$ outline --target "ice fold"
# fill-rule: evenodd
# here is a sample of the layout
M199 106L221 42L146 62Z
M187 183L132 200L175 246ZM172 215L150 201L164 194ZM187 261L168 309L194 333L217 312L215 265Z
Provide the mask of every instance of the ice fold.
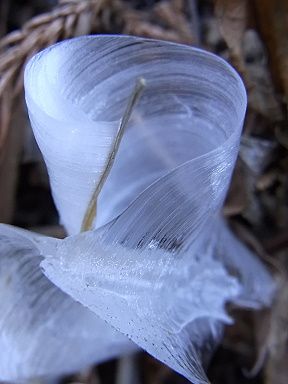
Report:
M149 187L115 220L102 228L76 236L69 237L58 246L55 256L41 263L47 277L75 299L89 308L126 335L150 353L195 383L208 383L201 365L201 350L207 338L210 342L210 349L206 349L205 358L209 357L209 352L221 336L223 324L232 322L225 310L225 304L230 301L248 306L247 296L251 307L258 307L267 304L271 298L272 281L268 273L257 259L250 260L249 252L242 246L241 263L233 253L233 243L228 243L221 249L217 243L219 238L213 234L213 229L224 225L222 221L206 207L206 214L210 212L210 222L203 220L204 215L201 210L189 209L195 197L189 189L194 187L189 183L178 186L179 177L185 169L187 177L189 168L186 164L163 177ZM239 276L231 277L224 266L237 268ZM251 263L244 267L242 263L245 259ZM217 259L217 252L223 257ZM173 188L173 180L177 181Z
M153 355L195 383L207 383L201 363L201 356L203 345L209 339L211 347L206 349L205 360L209 355L216 340L220 337L223 324L232 322L225 311L225 302L239 295L239 285L235 278L229 276L222 264L212 258L210 254L203 254L201 250L185 253L170 252L154 247L139 249L130 249L118 244L108 245L103 239L103 234L91 232L78 236L69 237L59 245L55 257L46 259L41 263L47 277L75 299L79 301ZM180 257L185 258L185 262L178 263Z
M136 346L125 337L115 331L90 311L72 299L49 281L42 272L40 265L44 253L49 256L57 246L59 240L49 238L9 226L0 224L0 348L2 352L0 360L0 377L2 381L24 382L32 377L51 376L57 376L75 372L97 362L101 362L118 355L136 350Z

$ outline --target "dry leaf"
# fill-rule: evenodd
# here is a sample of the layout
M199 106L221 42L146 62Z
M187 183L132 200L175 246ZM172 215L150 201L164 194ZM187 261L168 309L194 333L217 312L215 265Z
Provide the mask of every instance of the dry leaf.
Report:
M146 10L136 10L126 5L122 7L121 17L123 18L124 28L123 33L141 36L182 43L191 44L196 40L192 33L192 29L185 13L183 1L179 0L180 1L163 1L158 3L148 11Z
M255 6L255 16L261 32L268 49L271 63L273 76L279 89L285 93L286 105L288 101L288 38L287 40L288 32L288 4L287 0L257 0L254 2Z
M249 106L258 113L273 121L282 120L282 112L275 91L267 63L265 50L256 30L250 29L246 31L251 11L251 4L244 0L215 0L215 13L218 20L220 31L228 47L230 58L232 62L244 79L249 96ZM267 23L266 17L264 22Z
M249 106L258 113L271 121L278 121L282 119L282 111L279 103L279 99L276 95L273 82L267 60L267 55L263 44L257 31L253 29L249 29L245 31L243 39L243 48L245 64L245 78L249 96Z
M227 217L236 215L242 213L248 203L248 192L246 189L246 180L244 166L242 162L238 161L236 164L231 183L224 207L224 215Z
M260 347L260 353L257 361L252 371L252 374L257 374L266 361L265 368L265 375L264 384L286 384L288 375L287 357L288 331L288 313L287 309L288 293L288 285L287 274L284 274L280 280L279 289L275 302L270 312L266 312L266 315L259 319L260 323L256 324L256 336L258 336Z
M215 0L215 13L218 20L221 33L229 49L232 62L241 74L245 74L245 67L243 55L243 51L242 42L244 34L246 28L248 11L247 4L247 0Z
M195 40L192 34L192 30L184 11L180 4L176 2L169 2L165 1L159 3L155 5L154 12L155 16L165 23L170 29L177 32L184 42L188 44L192 44Z

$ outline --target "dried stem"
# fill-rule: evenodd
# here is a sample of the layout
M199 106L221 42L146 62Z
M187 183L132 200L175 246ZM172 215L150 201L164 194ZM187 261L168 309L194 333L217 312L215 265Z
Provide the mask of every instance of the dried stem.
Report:
M112 168L116 156L127 125L132 113L133 109L142 93L146 83L144 78L138 79L129 99L124 113L122 118L120 124L116 137L113 144L104 170L88 205L82 224L81 228L81 232L83 232L91 229L94 220L96 216L97 210L97 200L99 195Z

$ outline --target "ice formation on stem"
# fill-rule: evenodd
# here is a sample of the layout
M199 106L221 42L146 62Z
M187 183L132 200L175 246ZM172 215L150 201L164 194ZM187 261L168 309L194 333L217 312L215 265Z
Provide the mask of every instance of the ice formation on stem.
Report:
M53 195L62 221L70 235L64 241L20 233L29 244L31 254L37 253L44 274L39 277L60 294L72 303L73 299L87 307L83 308L75 303L75 314L81 307L85 317L94 313L117 330L114 335L105 333L107 347L119 339L118 354L134 347L125 339L126 335L137 344L196 384L208 383L201 363L208 360L222 333L223 326L232 321L224 309L228 301L252 308L270 305L274 283L265 268L230 232L221 218L220 213L236 158L246 106L246 94L241 79L227 63L211 53L178 44L125 36L86 36L59 43L38 54L28 63L25 73L26 100L34 133L47 165ZM105 172L125 107L135 80L143 76L147 85L132 113L109 171ZM94 199L95 207L87 211L97 212L95 221L88 220L83 226L92 230L80 233L82 221L97 185L102 186ZM89 326L75 320L75 335L91 331ZM1 227L1 239L16 236L17 230ZM46 305L59 307L52 295ZM22 268L19 264L12 274L19 275ZM10 239L4 246L2 253L11 247ZM56 332L57 325L51 316L52 329ZM93 353L79 363L93 359ZM94 329L96 338L102 328ZM67 336L64 325L60 335ZM75 361L71 360L71 369L76 368ZM104 173L106 182L100 183ZM39 301L45 306L45 297ZM24 309L15 307L15 313Z

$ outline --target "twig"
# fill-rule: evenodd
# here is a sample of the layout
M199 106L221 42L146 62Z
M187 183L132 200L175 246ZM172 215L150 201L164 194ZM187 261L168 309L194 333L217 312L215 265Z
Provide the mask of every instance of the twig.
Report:
M88 205L82 224L81 228L81 232L87 231L92 228L93 222L96 216L97 206L97 199L110 172L112 167L122 139L133 109L142 93L145 86L145 78L140 78L136 83L135 88L134 88L128 101L127 106L122 119L115 139L104 170Z

